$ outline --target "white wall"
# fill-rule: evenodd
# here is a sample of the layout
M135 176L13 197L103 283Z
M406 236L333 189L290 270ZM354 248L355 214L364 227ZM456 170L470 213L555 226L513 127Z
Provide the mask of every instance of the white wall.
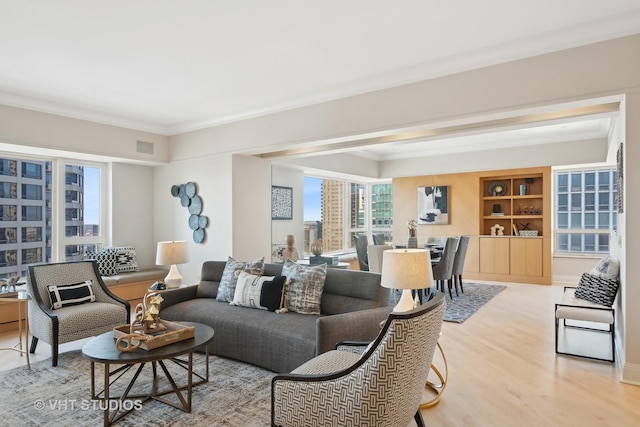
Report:
M117 163L112 163L110 174L112 178L111 185L111 244L115 246L135 246L137 259L140 268L155 268L154 210L154 172L152 167Z
M294 235L296 240L296 246L302 256L304 241L304 212L303 208L304 204L304 174L302 170L273 164L272 167L272 185L284 186L293 188L293 219L289 220L271 220L271 242L286 245L286 236L290 234Z
M189 263L178 266L184 284L193 284L199 282L202 263L209 260L225 260L232 254L233 214L231 207L233 203L232 180L232 166L231 155L220 155L216 156L208 156L186 161L173 162L169 165L154 168L154 193L155 197L152 214L154 218L154 246L157 241L176 240L187 240L190 259ZM188 224L189 212L180 202L178 198L172 196L170 190L173 184L183 184L189 182L196 182L197 192L203 203L202 214L208 217L209 221L203 243L197 245L193 240L193 233Z

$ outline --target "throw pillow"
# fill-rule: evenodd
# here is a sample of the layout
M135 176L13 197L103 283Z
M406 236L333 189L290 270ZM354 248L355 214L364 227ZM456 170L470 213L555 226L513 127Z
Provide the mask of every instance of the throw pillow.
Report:
M119 273L126 272L139 271L136 256L136 247L113 247L112 250L114 251L116 260L116 272Z
M116 252L109 248L96 253L92 252L87 253L87 258L90 259L96 260L96 261L100 275L105 276L112 276L117 274L116 267Z
M327 264L321 264L314 266L303 266L289 260L287 260L282 269L282 274L288 278L289 282L284 292L284 309L303 314L312 314L319 315L322 294L326 277Z
M618 280L619 270L619 262L614 258L610 256L607 256L602 259L599 262L590 273L591 275L607 279L614 280Z
M51 308L55 310L67 306L81 304L87 302L93 302L97 300L93 292L91 279L86 281L72 284L48 285L47 288L50 296Z
M282 293L286 280L286 276L275 276L272 281L265 281L262 287L260 297L260 305L267 308L267 310L274 312L280 308L282 300Z
M597 304L609 307L612 306L616 296L619 285L618 281L595 276L588 273L584 273L581 278L575 292L575 297Z
M251 274L258 275L262 275L264 271L264 257L248 262L241 262L229 257L224 269L222 275L219 285L216 300L224 302L232 302L234 296L237 280L240 272L244 271Z
M240 306L255 308L266 310L270 308L266 305L262 304L262 297L263 291L267 288L274 288L273 286L274 276L263 276L255 275L242 271L238 277L233 300L230 304ZM278 295L278 300L275 308L269 311L275 311L279 306L280 298ZM284 277L281 283L284 284ZM269 302L266 298L264 302Z

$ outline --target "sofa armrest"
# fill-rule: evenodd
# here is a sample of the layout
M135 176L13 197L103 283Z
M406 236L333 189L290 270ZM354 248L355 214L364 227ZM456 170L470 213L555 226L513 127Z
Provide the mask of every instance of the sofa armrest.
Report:
M161 293L163 300L161 304L161 310L169 307L175 304L196 298L197 286L187 286L182 288L170 289L166 290Z
M379 335L381 322L387 319L392 310L392 307L381 307L377 308L321 317L316 320L316 333L317 353L318 355L327 351L335 349L336 344L343 341L372 341Z

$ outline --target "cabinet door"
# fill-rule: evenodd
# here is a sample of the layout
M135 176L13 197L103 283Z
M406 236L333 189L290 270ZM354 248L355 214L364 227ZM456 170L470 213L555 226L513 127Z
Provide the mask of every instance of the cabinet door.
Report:
M543 243L541 238L531 238L521 237L519 238L511 238L510 247L510 258L511 274L525 276L534 276L541 277L543 274L542 262L543 254Z
M509 274L509 264L510 260L509 249L509 238L499 237L480 237L480 273L501 274Z

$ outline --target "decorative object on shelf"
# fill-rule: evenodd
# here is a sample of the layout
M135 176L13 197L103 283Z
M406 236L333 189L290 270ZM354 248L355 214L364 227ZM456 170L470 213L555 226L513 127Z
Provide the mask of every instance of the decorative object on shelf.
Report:
M522 196L526 195L527 191L526 190L526 186L525 184L521 184L520 187L520 195Z
M271 195L271 204L272 220L291 220L293 217L293 187L272 186Z
M493 204L492 212L495 214L497 213L501 213L501 205L499 204Z
M170 270L164 280L168 288L176 288L180 286L182 281L182 277L179 272L176 265L188 262L187 241L165 241L157 243L156 264L159 265L171 265Z
M426 187L417 187L417 212L418 224L429 224L433 225L440 224L449 224L448 209L449 202L448 195L448 186L430 186Z
M299 254L298 250L295 246L295 235L287 235L286 242L287 246L282 254L282 261L285 262L288 260L295 262L299 260Z
M321 256L323 252L323 244L322 239L316 239L316 241L312 244L311 245L310 250L313 255L317 256Z
M518 236L519 235L517 226L514 222L514 224L512 224L513 234L514 236Z
M503 182L499 181L495 181L489 186L489 190L488 191L490 196L502 196L506 194L507 188L505 184Z
M519 236L527 237L538 236L538 230L520 230L519 232Z
M407 224L409 235L407 243L407 247L410 248L417 248L418 245L417 240L417 228L418 222L415 220L410 220Z
M403 290L400 300L393 310L393 312L402 312L414 309L414 302L411 290L416 289L425 289L433 286L433 276L430 259L427 249L394 249L385 251L384 256L384 262L382 266L381 281L381 286L392 289L401 289Z
M503 226L499 224L495 224L495 225L491 227L491 235L494 236L503 236L504 234L504 226Z
M202 199L197 194L197 185L193 182L189 182L185 184L175 185L171 185L171 192L172 196L179 198L182 206L187 208L190 214L188 221L189 228L193 230L193 239L195 243L202 243L205 238L205 229L208 224L208 217L200 215L202 211Z

